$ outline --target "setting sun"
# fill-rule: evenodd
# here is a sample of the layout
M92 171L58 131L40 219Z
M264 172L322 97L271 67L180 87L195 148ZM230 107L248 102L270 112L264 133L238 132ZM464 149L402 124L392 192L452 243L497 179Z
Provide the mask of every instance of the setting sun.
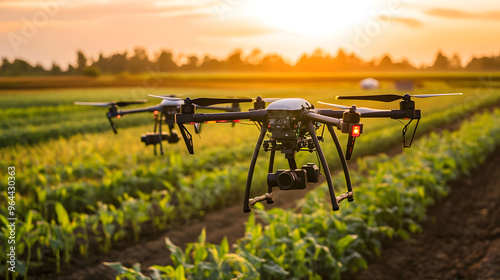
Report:
M305 2L296 0L286 1L274 1L256 0L248 3L245 7L243 13L262 22L270 27L288 32L315 37L326 37L334 35L362 21L365 21L374 16L374 12L377 4L372 1L343 1L343 2L324 0L313 0Z

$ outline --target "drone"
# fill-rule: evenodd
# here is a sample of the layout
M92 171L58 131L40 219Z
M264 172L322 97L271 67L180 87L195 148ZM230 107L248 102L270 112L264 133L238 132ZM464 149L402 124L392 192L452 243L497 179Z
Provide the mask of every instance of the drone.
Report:
M318 183L322 177L320 170L322 166L328 187L333 212L339 210L339 203L346 199L351 203L354 198L347 162L351 157L356 139L363 133L363 125L360 118L389 118L398 120L405 119L409 120L402 130L404 147L410 147L416 132L421 115L421 111L415 108L415 103L411 98L422 98L453 95L462 95L460 93L442 94L400 95L394 94L359 96L337 96L337 99L369 100L387 102L399 100L399 109L383 110L361 107L340 105L322 102L320 104L336 107L343 110L318 109L306 100L301 98L267 99L260 97L254 99L254 108L246 112L204 113L196 113L194 103L188 98L182 103L180 113L175 114L175 121L180 128L183 139L190 154L194 154L194 150L192 136L184 125L214 121L219 122L226 122L247 119L256 123L260 130L259 136L250 162L244 195L243 212L251 212L251 207L257 203L265 201L269 204L274 203L273 188L277 187L281 190L299 190ZM327 162L320 144L324 139L321 133L319 137L316 131L325 125L333 140L342 164L348 191L336 197ZM250 196L252 179L258 155L261 148L266 152L270 152L267 180L268 189L266 194L252 198ZM319 167L314 163L307 163L299 168L295 159L296 153L301 151L316 152L319 159ZM289 169L274 170L274 161L276 152L281 152L288 161ZM335 128L348 136L345 154L335 131ZM417 120L414 131L408 144L405 139L408 127L413 120Z
M209 98L181 99L174 96L167 96L147 95L149 96L163 99L159 104L152 106L134 109L124 110L119 110L118 107L122 107L134 104L142 104L147 102L147 100L126 101L112 102L75 102L74 105L86 105L102 107L109 107L106 116L110 123L113 132L117 135L117 127L111 118L120 118L127 114L146 112L150 112L154 114L154 132L149 132L145 134L141 135L141 142L144 142L146 146L150 145L154 145L154 154L157 154L156 144L160 145L160 154L163 155L164 153L162 141L166 141L170 144L177 143L180 139L175 130L175 114L180 113L181 105L187 102L200 109L222 110L228 112L237 112L241 111L238 103L245 102L251 102L253 99L243 98ZM210 106L225 103L232 103L232 107L222 107ZM165 123L168 127L169 133L162 131L162 124ZM195 132L198 134L201 130L200 124L195 124Z

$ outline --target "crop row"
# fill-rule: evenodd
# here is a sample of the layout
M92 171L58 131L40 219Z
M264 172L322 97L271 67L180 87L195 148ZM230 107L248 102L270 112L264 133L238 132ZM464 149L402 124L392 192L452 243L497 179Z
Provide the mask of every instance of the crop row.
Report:
M419 223L425 216L426 207L443 198L450 191L446 183L480 165L500 144L500 112L497 108L493 113L480 114L463 123L459 130L452 132L433 133L420 141L411 149L393 158L382 155L358 161L359 169L353 176L355 186L355 203L341 205L341 211L332 214L328 200L327 190L325 186L312 191L301 201L299 210L285 210L276 208L267 212L262 210L257 211L267 225L257 224L252 214L247 224L245 236L234 245L232 254L226 241L218 245L206 243L203 233L197 243L189 244L184 251L167 240L166 244L171 253L174 266L153 266L154 273L150 279L228 279L236 277L248 279L300 279L306 277L317 279L339 279L342 273L356 271L367 267L367 261L380 255L383 240L398 238L407 239L410 233L421 231ZM113 263L109 265L118 270L122 279L149 279L136 270ZM341 182L343 178L335 177L336 182Z
M23 227L30 216L36 221L33 233L33 244L28 247L37 252L39 266L44 253L56 258L56 264L60 262L59 253L64 252L64 261L68 264L71 255L79 254L86 255L90 243L97 244L100 252L107 252L114 243L129 239L138 240L143 228L162 230L174 221L187 220L215 208L225 207L224 202L241 200L248 164L247 160L250 155L253 145L248 145L249 140L235 141L240 143L228 148L224 143L227 139L217 137L224 147L207 149L201 146L198 153L201 161L185 157L178 153L172 153L166 156L164 161L157 161L152 164L147 163L148 157L124 155L115 156L125 149L132 154L141 154L142 144L131 144L108 145L107 155L99 155L96 149L108 141L100 135L88 142L92 144L85 153L80 147L67 148L75 144L66 139L62 147L53 147L63 140L49 142L44 149L54 150L53 163L40 156L26 163L19 163L27 167L19 176L19 186L26 189L19 192L19 227ZM385 148L384 143L396 143L400 141L399 127L384 129L381 133L373 131L363 136L363 142L358 140L356 155L368 154L381 151ZM267 170L260 168L256 171L254 183L258 192L262 192ZM334 154L334 144L327 141L323 149L329 154ZM75 157L68 159L57 158L57 154L70 154L77 153ZM71 217L69 223L62 225L60 215ZM268 160L262 156L259 160L259 166L265 165ZM21 245L19 255L26 256L32 250L24 251ZM130 135L125 135L123 142L133 142ZM27 152L19 149L15 156L21 156ZM20 237L20 244L28 244L25 237ZM335 160L328 164L334 168L339 165ZM363 143L376 143L368 148L363 147ZM4 159L2 166L7 166L9 154ZM440 114L432 118L447 121ZM63 226L66 235L58 234ZM35 161L43 161L43 163L29 166ZM50 241L47 237L52 237L60 242ZM174 150L185 148L177 145ZM248 138L245 133L241 139ZM78 182L82 177L87 179ZM7 227L2 227L4 233Z

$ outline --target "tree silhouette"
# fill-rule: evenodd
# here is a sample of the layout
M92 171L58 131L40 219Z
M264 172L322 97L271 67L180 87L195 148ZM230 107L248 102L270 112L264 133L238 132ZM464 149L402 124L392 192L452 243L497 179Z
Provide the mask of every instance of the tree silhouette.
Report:
M463 66L460 57L455 53L450 59L444 55L442 51L437 52L435 59L430 66L415 67L405 58L396 63L387 53L380 58L374 58L368 61L363 60L353 53L348 53L342 49L338 50L334 56L319 47L310 54L302 54L296 64L292 65L277 53L265 54L259 49L254 49L245 57L241 49L235 49L224 59L217 59L208 54L204 55L202 61L197 55L183 56L175 56L171 51L163 50L153 60L148 57L146 49L137 46L134 50L132 57L128 55L127 51L119 52L106 56L101 53L95 62L89 61L81 49L76 52L76 66L68 64L66 71L62 71L60 66L54 62L49 70L44 69L39 63L34 66L22 59L15 59L11 62L6 58L2 59L0 67L0 76L42 75L82 75L87 68L86 74L95 76L101 73L116 74L124 72L141 73L152 71L170 72L181 71L232 71L247 72L251 71L272 72L335 72L358 71L410 71L421 70L444 71L457 70L478 71L500 71L500 55L486 57L475 57ZM185 63L181 65L180 61L186 59Z
M393 62L391 58L387 53L386 55L384 55L380 62L379 61L378 68L381 70L395 70L396 67L395 67Z
M164 72L174 71L177 70L178 66L177 65L174 61L172 52L164 50L162 50L156 62L156 63L158 67L159 71Z
M77 65L76 69L77 69L79 73L82 73L84 68L87 66L87 59L82 51L78 50L77 53Z
M441 51L439 51L433 64L431 67L432 70L450 70L451 66L450 64L450 60L445 56L443 55Z

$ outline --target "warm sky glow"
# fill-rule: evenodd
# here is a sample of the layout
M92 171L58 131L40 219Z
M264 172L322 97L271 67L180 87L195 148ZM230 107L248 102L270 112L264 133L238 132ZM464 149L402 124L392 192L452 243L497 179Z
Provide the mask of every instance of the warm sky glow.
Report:
M339 47L355 52L366 59L388 53L397 59L405 57L416 63L429 63L435 56L437 50L442 50L448 55L459 53L465 61L476 55L498 55L500 47L500 2L494 0L456 1L406 0L352 0L348 1L328 0L154 0L147 1L129 0L47 0L39 1L1 0L0 5L0 57L12 58L17 57L48 66L54 61L63 65L76 62L76 50L80 49L90 57L97 57L100 52L108 54L126 50L130 51L137 46L156 52L162 49L171 49L176 55L207 54L223 57L236 48L242 48L246 54L254 48L259 48L265 53L278 52L293 62L304 52L310 53L319 47L333 54Z
M370 11L377 7L376 1L365 1L361 7L359 1L350 1L312 0L307 1L295 0L278 0L274 1L260 0L249 1L249 3L241 10L241 14L246 15L259 21L270 27L304 36L320 38L325 38L331 36L336 36L346 28L370 19Z

